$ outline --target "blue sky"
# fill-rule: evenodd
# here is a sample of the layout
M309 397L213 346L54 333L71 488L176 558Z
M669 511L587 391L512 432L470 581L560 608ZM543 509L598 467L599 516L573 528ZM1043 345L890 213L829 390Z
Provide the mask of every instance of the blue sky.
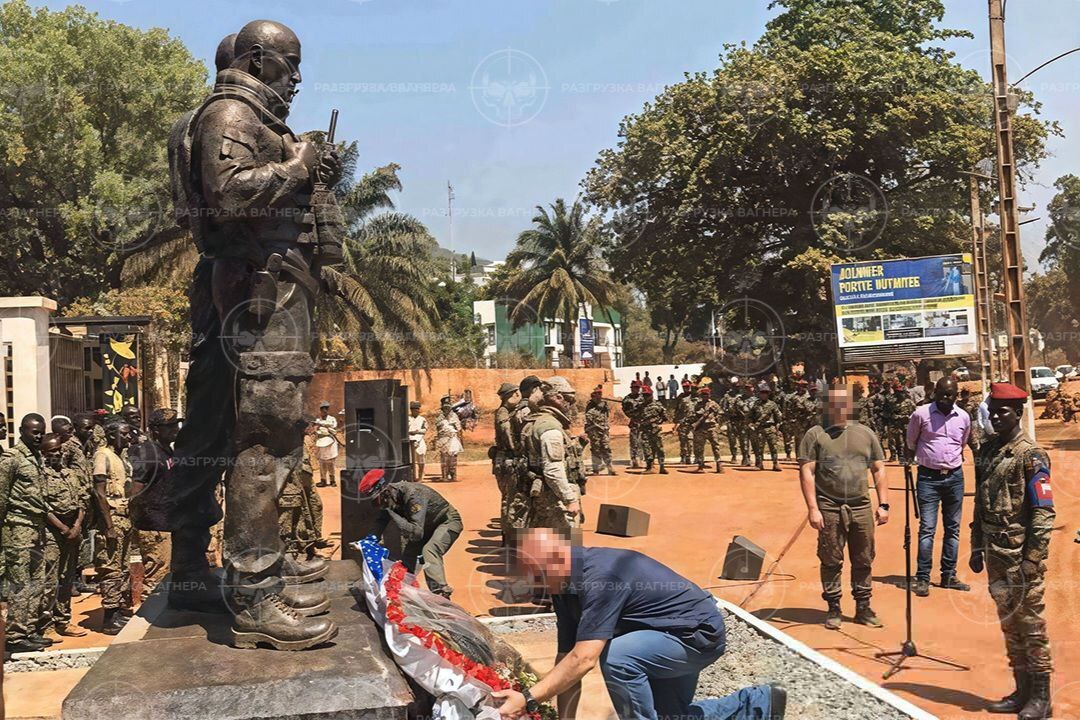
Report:
M448 179L455 187L454 249L501 259L528 224L536 204L574 196L600 150L615 145L619 121L687 72L714 69L723 43L757 40L770 14L767 0L315 0L303 2L272 0L89 0L83 4L105 17L141 27L165 26L210 66L218 39L256 17L274 18L295 28L303 43L303 85L289 122L297 131L325 127L331 107L341 109L338 138L359 140L362 169L393 162L401 164L404 187L398 207L421 218L443 246L449 246L446 188ZM1045 117L1059 120L1066 135L1051 142L1052 154L1021 198L1044 218L1054 179L1067 172L1080 172L1080 57L1080 52L1044 69L1023 84L1041 99ZM1012 81L1059 52L1080 46L1080 4L1075 0L1013 0L1009 5L1007 36ZM986 0L947 0L946 26L971 30L976 38L951 43L961 63L989 76ZM1042 246L1045 221L1023 225L1024 251L1030 267ZM58 9L67 3L51 1L45 4Z

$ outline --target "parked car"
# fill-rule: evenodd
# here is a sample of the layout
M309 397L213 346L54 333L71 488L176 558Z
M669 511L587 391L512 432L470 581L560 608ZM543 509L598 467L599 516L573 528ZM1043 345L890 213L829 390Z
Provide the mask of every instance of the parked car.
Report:
M1055 375L1059 381L1063 381L1075 378L1080 374L1075 366L1065 364L1067 365L1060 365L1055 368Z
M961 381L967 381L972 379L971 371L965 366L961 366L954 369L952 373L956 380Z
M1059 382L1054 372L1051 368L1044 366L1035 366L1030 368L1031 379L1030 381L1032 398L1045 398L1049 391L1059 388Z

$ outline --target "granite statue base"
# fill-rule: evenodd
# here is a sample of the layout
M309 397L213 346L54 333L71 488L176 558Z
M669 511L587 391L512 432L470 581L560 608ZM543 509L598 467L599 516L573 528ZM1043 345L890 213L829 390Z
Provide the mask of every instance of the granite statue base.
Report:
M229 646L231 616L181 612L168 609L162 594L153 595L63 702L63 720L232 720L265 719L314 720L405 719L414 705L414 694L393 661L385 652L381 632L366 613L362 593L353 587L361 572L355 560L334 561L323 583L331 602L329 617L339 626L339 634L332 642L301 652L285 652L268 649L242 650Z

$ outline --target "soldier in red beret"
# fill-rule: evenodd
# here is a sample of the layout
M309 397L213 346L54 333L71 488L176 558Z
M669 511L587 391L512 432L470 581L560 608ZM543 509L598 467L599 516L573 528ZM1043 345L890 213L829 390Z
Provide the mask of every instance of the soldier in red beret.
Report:
M381 468L366 472L358 485L360 499L370 499L381 511L371 532L381 540L383 532L392 520L400 531L402 546L401 550L402 562L410 572L415 574L419 556L424 558L423 572L428 588L434 593L450 598L453 589L446 581L443 558L462 532L463 526L460 514L448 501L430 486L414 482L389 482Z
M1051 486L1050 461L1046 452L1023 433L1020 425L1028 395L1017 386L1007 383L992 383L988 408L995 435L980 447L975 463L976 477L975 511L972 523L972 554L968 565L975 574L986 568L990 593L996 604L1010 665L1014 674L1016 691L986 708L991 713L1017 713L1020 720L1051 717L1050 684L1051 662L1050 645L1046 629L1044 595L1045 567L1055 515Z

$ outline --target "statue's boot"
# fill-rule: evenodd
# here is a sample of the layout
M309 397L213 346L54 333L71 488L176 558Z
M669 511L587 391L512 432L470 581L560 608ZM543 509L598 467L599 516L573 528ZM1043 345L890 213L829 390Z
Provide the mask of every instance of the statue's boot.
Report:
M324 644L333 639L338 633L338 627L328 619L306 617L285 602L280 594L271 592L263 594L244 603L234 617L232 632L234 647L254 650L259 644L268 645L278 650L298 651Z
M205 528L183 528L172 531L170 566L171 573L168 580L167 595L167 605L175 610L211 613L228 613L229 609L221 572L210 568L206 555L210 540L210 531Z
M319 615L328 611L331 603L319 584L286 584L280 594L282 600L300 615L307 617Z
M328 562L322 557L304 558L288 553L284 553L281 571L282 578L288 584L293 585L313 582L322 578L327 574L329 567Z

